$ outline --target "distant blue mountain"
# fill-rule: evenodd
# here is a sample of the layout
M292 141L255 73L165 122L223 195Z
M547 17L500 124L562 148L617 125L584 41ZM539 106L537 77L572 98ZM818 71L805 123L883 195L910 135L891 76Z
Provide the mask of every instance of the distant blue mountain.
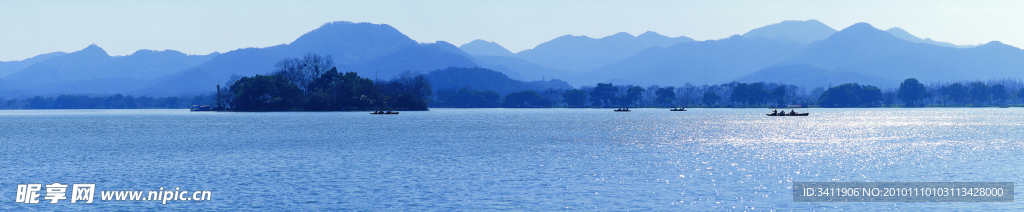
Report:
M635 37L627 33L622 32L617 34L598 39L582 36L565 35L539 45L534 48L516 53L516 56L536 64L570 73L580 73L613 63L629 57L645 49L653 47L667 47L678 43L695 41L690 38L682 36L674 38L667 37L653 32L647 32Z
M339 70L354 71L365 77L372 77L376 76L382 79L389 79L407 70L422 73L450 67L477 67L471 56L467 55L450 43L439 41L432 44L418 44L404 48L392 53L373 60L358 64L339 65Z
M478 39L463 45L458 48L474 57L476 63L483 67L506 74L510 78L527 81L534 80L541 80L553 78L565 79L573 75L555 69L534 63L518 57L514 54L498 44Z
M912 77L922 81L948 81L968 79L1024 78L1024 50L996 42L992 42L976 47L963 49L942 47L930 44L910 42L878 29L866 23L858 23L832 35L828 39L813 43L779 64L807 64L839 72L848 72L866 74L894 80L900 80Z
M818 87L824 87L837 86L846 83L856 83L891 88L899 84L900 81L858 73L842 72L834 72L810 65L804 65L791 65L771 67L763 69L735 80L742 83L765 82L772 82L796 85L809 90Z
M812 42L828 38L831 35L838 31L816 20L812 19L805 21L785 21L778 23L754 29L742 35L742 36L747 38L762 37L773 39L785 42L794 42L802 44L808 44Z
M95 45L91 45L82 50L52 57L43 61L35 63L5 77L4 80L8 82L13 86L30 93L89 93L122 92L138 89L149 80L191 67L216 57L219 53L207 55L187 55L183 53L171 50L162 51L140 50L130 55L117 57L110 56L101 48Z
M503 95L513 92L527 90L542 91L551 88L571 89L574 88L562 80L554 80L525 82L509 78L503 73L483 68L461 68L454 67L428 72L427 77L432 84L433 89L437 90L441 89L456 88L456 89L468 86L478 90L491 90Z
M703 84L710 83L721 83L744 76L785 59L787 55L799 49L802 45L792 42L785 42L761 37L745 38L737 35L726 39L718 40L680 43L667 48L656 47L645 50L621 61L583 74L577 79L569 82L579 85L590 85L601 82L614 82L639 85L681 85L685 83Z
M211 90L218 82L222 83L229 79L231 75L249 76L257 74L268 74L274 70L274 64L284 58L297 58L309 53L332 56L340 71L344 72L353 71L364 77L387 79L403 71L425 72L452 66L459 67L473 67L477 66L469 56L456 47L445 42L439 42L431 44L419 44L389 25L381 24L342 22L332 22L324 25L299 37L292 43L263 48L249 48L230 51L200 65L175 74L147 88L142 92L166 94L205 92Z
M909 41L919 43L925 43L944 47L963 48L969 48L977 46L975 45L956 45L951 43L935 41L929 38L922 39L913 35L906 31L898 27L894 27L885 31L891 34L898 38Z
M68 54L64 52L53 52L51 53L41 54L27 59L18 61L14 61L0 62L0 78L5 77L8 75L21 70L30 66L36 63L47 60L47 59Z
M827 80L864 83L898 82L908 78L916 78L922 81L948 81L968 79L1024 78L1024 50L997 42L993 42L972 48L949 48L923 43L917 43L898 38L892 34L875 28L867 23L858 23L833 34L826 39L816 41L806 45L760 37L748 38L734 36L724 40L682 43L666 48L652 48L618 62L581 75L579 79L569 79L573 84L584 85L609 81L642 85L678 85L688 82L697 84L712 83L722 83L737 79L757 81L775 81L774 74L788 71L783 69L769 69L761 75L754 73L767 67L783 67L791 65L809 65L834 72ZM794 73L810 73L818 69L787 70ZM897 85L875 85L881 87L891 87Z
M458 47L466 53L476 56L498 56L511 57L515 55L511 52L505 48L498 44L494 42L490 42L483 40L477 39L465 44Z
M478 64L483 67L497 71L503 72L511 78L520 80L529 81L549 79L565 79L574 78L575 75L570 74L530 62L520 58L511 57L479 55L474 57Z

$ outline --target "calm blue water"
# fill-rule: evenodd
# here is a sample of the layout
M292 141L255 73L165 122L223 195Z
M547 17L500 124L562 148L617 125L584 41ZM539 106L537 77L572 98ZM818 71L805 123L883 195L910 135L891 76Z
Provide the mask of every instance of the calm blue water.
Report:
M810 117L766 117L766 109L692 109L686 112L671 112L666 109L636 109L628 113L616 113L608 109L436 109L424 112L404 112L395 116L370 115L366 112L324 112L240 113L192 112L185 110L5 110L0 112L0 210L201 210L583 210L831 210L848 209L937 210L1000 209L1024 211L1022 203L793 203L791 187L793 181L878 182L1024 182L1024 108L957 108L953 109L810 109ZM69 199L52 206L40 197L40 205L14 203L18 183L97 183L96 201L92 204L69 204ZM156 190L160 187L213 191L211 202L99 201L99 190Z

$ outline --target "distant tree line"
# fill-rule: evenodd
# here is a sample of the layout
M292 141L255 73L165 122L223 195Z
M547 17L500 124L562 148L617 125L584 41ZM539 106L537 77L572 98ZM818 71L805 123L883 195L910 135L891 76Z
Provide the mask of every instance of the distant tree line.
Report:
M469 108L478 108L497 107L501 104L500 99L500 94L491 90L480 91L469 86L465 86L461 88L454 88L440 89L435 93L436 100L430 104L435 107Z
M528 90L510 93L503 97L493 91L487 90L481 91L468 87L439 89L431 106L436 107L602 107L606 108L619 107L660 107L683 106L715 106L738 107L763 107L802 103L805 98L797 95L797 86L768 83L732 83L720 85L693 86L689 84L681 87L668 87L650 86L646 88L632 85L615 85L611 83L598 83L595 87L585 86L574 89L551 88L540 91Z
M62 95L55 97L47 97L37 96L25 99L0 99L0 109L178 109L187 108L191 105L201 105L213 102L213 96L203 95L175 97L167 97L157 98L144 96L136 97L128 95L117 94L105 97L93 97L82 95Z
M1020 104L1024 103L1024 82L1019 80L1007 79L999 79L1001 80L972 81L934 82L927 85L918 83L914 79L912 83L919 84L914 92L920 94L911 102L917 106L926 105L953 106L990 106L1016 104Z
M493 91L487 90L481 91L469 87L440 89L430 105L434 107L628 107L777 107L800 106L837 107L889 107L893 106L916 107L927 105L944 105L967 106L1000 105L1012 103L1024 103L1024 82L1012 80L934 83L926 86L913 78L904 80L897 88L884 90L874 85L863 85L856 83L849 83L827 88L821 87L813 89L809 92L797 86L777 83L732 83L695 86L688 83L678 87L615 85L611 83L599 83L595 86L584 86L574 89L548 89L541 91L528 90L510 93L503 97Z

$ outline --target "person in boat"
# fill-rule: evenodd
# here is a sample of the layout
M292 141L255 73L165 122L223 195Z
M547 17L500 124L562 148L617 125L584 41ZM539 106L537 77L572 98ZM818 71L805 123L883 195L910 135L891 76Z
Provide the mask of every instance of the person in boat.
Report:
M773 113L771 114L776 115L778 114L777 110L773 109Z
M790 115L794 115L797 113L795 111L791 109Z

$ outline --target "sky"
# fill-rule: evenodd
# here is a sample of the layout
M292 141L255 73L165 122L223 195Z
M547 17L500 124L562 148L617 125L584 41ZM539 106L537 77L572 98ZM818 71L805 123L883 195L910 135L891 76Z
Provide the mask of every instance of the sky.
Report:
M752 29L786 20L818 20L838 30L859 22L867 22L882 30L898 26L919 37L958 44L978 44L996 41L1024 48L1024 1L955 1L939 0L917 1L809 1L795 0L773 1L724 1L646 0L614 1L537 0L491 1L262 1L257 0L189 1L22 1L0 0L0 61L22 60L40 54L59 51L74 52L96 43L112 55L128 55L140 49L159 50L171 49L190 54L206 54L250 47L264 47L287 43L327 22L338 21L366 22L391 25L417 42L444 41L459 45L478 39L496 42L514 52L525 50L562 35L582 35L598 38L622 32L638 35L649 30L671 37L685 36L699 40L714 40L744 33Z

